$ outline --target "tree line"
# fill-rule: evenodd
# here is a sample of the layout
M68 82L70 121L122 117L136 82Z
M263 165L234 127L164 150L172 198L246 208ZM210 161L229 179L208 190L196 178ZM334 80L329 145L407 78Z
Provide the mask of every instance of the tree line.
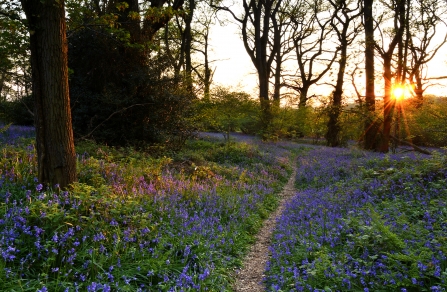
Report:
M329 97L325 136L328 146L338 146L342 143L340 119L344 105L347 79L364 70L364 90L353 81L359 110L363 118L362 142L365 149L388 152L392 138L391 127L397 101L391 97L394 86L408 83L413 89L417 106L422 106L428 82L426 74L427 64L438 52L447 39L445 32L444 1L438 0L260 0L244 0L230 5L226 1L204 0L157 0L149 1L127 0L68 0L20 1L0 0L1 45L0 50L0 96L4 99L19 91L22 96L32 96L32 106L21 100L27 110L33 113L36 130L36 146L39 159L39 181L52 185L59 184L64 187L76 180L74 138L92 138L112 144L159 142L178 145L194 131L195 102L210 100L214 69L210 54L210 33L222 15L239 23L242 41L258 75L260 115L257 130L267 138L283 96L293 93L297 96L299 109L305 109L312 98L310 89L321 84L332 74L333 79L329 84L334 89ZM383 99L376 96L377 83L383 86ZM379 100L383 102L381 115L377 112Z

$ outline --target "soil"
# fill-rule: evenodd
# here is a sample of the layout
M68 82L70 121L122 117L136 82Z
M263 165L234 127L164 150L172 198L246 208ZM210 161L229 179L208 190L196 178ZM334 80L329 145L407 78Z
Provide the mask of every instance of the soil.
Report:
M255 243L252 247L244 260L244 264L241 270L239 270L236 276L236 281L233 288L237 292L243 292L248 291L252 292L265 291L264 281L266 264L270 256L269 247L271 243L272 234L277 220L282 213L288 200L296 194L296 191L294 187L296 172L294 171L289 180L280 194L281 199L280 204L276 211L272 213L264 223L262 228L257 235Z

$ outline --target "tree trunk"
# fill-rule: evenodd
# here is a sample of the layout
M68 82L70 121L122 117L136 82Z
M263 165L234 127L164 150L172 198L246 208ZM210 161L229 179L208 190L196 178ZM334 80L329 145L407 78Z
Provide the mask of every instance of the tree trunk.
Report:
M389 147L391 131L392 122L393 114L395 103L392 97L392 82L391 77L392 79L391 66L392 57L388 54L383 58L384 62L384 83L385 87L384 98L384 116L382 138L380 151L385 153L389 151Z
M195 0L189 0L189 10L184 19L185 23L184 37L185 59L185 78L187 91L191 93L193 92L193 88L192 71L193 71L192 64L192 29L191 24L193 19L193 15L195 8Z
M328 127L326 135L326 138L328 146L335 147L340 146L341 140L340 134L341 128L339 122L339 117L341 112L344 77L347 61L347 50L348 44L343 40L340 49L340 54L339 69L337 75L337 79L335 89L333 95L332 103L330 107L329 116Z
M416 96L415 98L416 100L416 108L421 108L424 102L424 96L423 98L424 90L422 80L422 79L420 76L419 71L417 71L415 75L415 81L416 79L415 85L414 92Z
M210 88L212 80L212 71L210 67L209 68L208 51L208 45L206 40L205 55L205 62L204 67L205 65L204 82L204 97L207 99L211 98L210 97Z
M302 89L301 87L299 94L300 92L299 99L299 108L303 108L306 107L308 99L308 92L310 85L310 83L308 87L306 84L303 84Z
M392 60L395 47L402 42L402 37L405 30L405 16L406 18L405 10L406 0L398 0L395 4L395 13L394 20L396 33L391 41L387 52L382 53L382 57L384 66L384 88L385 86L384 95L384 116L382 138L380 149L381 152L389 152L389 148L392 122L394 109L395 105L395 101L392 97Z
M143 21L143 25L141 31L141 35L144 40L148 41L152 40L156 33L168 23L172 17L172 13L163 13L157 17L145 17ZM172 11L177 11L183 8L184 0L175 0L171 2L170 8L172 8ZM158 9L163 7L163 5L168 1L162 0L150 1L150 7Z
M364 148L368 150L377 150L378 145L377 141L377 137L379 126L375 118L375 98L374 53L374 31L373 6L373 0L364 0L364 15L365 37L365 84L366 82L365 91L365 102L367 114L367 118L364 125Z
M264 76L262 76L261 72L258 72L259 78L259 91L260 95L261 113L261 127L264 134L266 134L270 125L272 118L270 102L269 97L269 83L268 72L265 72Z
M282 61L279 53L277 54L277 58L279 58L279 64L277 63L276 65L274 79L274 84L273 101L274 105L279 107L280 105L280 99L281 79L281 63Z
M281 78L283 58L281 47L281 30L276 18L274 17L272 18L272 22L274 33L273 41L275 42L274 48L278 48L277 49L275 53L275 58L276 64L274 72L274 83L273 102L275 106L279 107L280 105Z
M271 0L265 1L248 1L244 0L243 3L245 16L241 19L235 17L235 19L241 23L242 35L244 46L252 61L257 71L259 83L259 95L261 107L261 124L262 130L266 135L272 119L272 115L269 98L269 79L271 70L271 66L276 52L280 49L277 45L278 41L274 41L271 47L269 40L270 24L275 21L276 14L281 4L281 0L275 1ZM253 25L253 30L249 29L249 24ZM253 33L252 38L248 36Z
M205 64L204 83L204 97L207 99L211 98L210 97L210 88L212 80L212 71L209 67L208 55L206 53L205 58Z
M32 75L32 87L35 103L36 144L38 161L38 181L51 187L57 184L64 189L70 184L76 181L76 160L72 128L68 83L67 48L64 4L64 0L48 0L44 1L26 0L21 0L22 6L27 18L30 31L30 40Z
M271 121L272 117L271 113L269 93L269 88L270 68L267 55L267 44L266 39L267 35L263 35L261 38L261 29L263 26L263 33L268 34L269 17L265 15L263 20L261 14L262 9L258 9L255 13L256 14L256 18L259 22L259 28L255 30L256 37L255 42L257 43L255 48L256 52L258 77L259 83L259 94L261 106L262 113L261 114L261 125L263 133L266 134L268 131ZM266 5L265 9L270 16L270 10L269 11Z
M269 70L264 66L267 64L262 64L262 60L259 62L261 63L258 70L259 90L259 97L261 101L264 100L269 100Z

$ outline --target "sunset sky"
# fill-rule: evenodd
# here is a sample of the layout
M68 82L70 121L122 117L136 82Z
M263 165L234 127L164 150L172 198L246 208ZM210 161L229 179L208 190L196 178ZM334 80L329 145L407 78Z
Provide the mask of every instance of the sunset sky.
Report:
M229 23L224 27L217 25L212 28L211 45L212 52L211 55L211 60L216 60L212 63L212 67L216 69L213 80L215 84L233 87L236 90L243 90L255 96L257 95L257 77L255 69L244 47L239 34L238 26L234 23ZM445 45L438 53L430 64L428 73L428 77L447 76L447 45ZM432 81L444 85L440 86L432 86L427 89L426 94L431 94L447 96L447 80ZM316 86L311 87L312 94L322 95L326 95L331 92L332 88L324 85ZM350 76L346 76L345 93L348 94L352 91ZM381 85L380 87L381 78L378 78L376 87L377 95L381 95ZM376 70L380 70L381 66L380 59L376 59ZM363 82L365 76L360 76L356 78L357 82Z

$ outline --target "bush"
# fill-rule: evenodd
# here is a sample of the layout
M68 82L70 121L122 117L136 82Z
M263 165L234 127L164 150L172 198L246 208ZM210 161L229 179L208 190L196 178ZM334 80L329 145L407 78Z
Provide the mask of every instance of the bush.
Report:
M402 135L409 135L415 143L424 146L434 146L441 147L447 145L447 101L445 98L433 97L428 96L420 108L411 107L410 105L404 105L404 111L407 122L406 126L401 126L402 131L409 131L409 133L402 133Z
M191 133L193 129L191 122L191 103L195 96L186 91L180 79L172 77L169 73L169 63L166 57L159 55L155 57L148 57L148 53L139 48L135 48L122 43L106 31L98 29L81 31L76 33L70 38L69 48L69 66L72 71L70 79L70 90L74 133L76 137L88 137L112 145L140 145L148 143L160 143L174 147L180 146Z
M200 122L202 130L211 131L223 132L228 140L230 132L240 131L249 134L255 134L259 128L259 116L260 112L259 103L251 98L247 93L232 91L229 88L219 87L211 92L211 98L200 101L197 106L200 118Z

